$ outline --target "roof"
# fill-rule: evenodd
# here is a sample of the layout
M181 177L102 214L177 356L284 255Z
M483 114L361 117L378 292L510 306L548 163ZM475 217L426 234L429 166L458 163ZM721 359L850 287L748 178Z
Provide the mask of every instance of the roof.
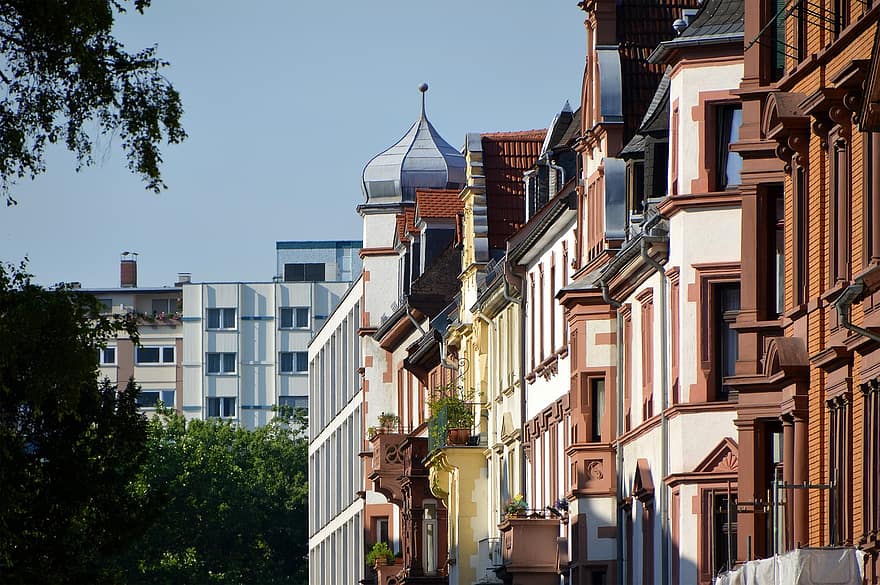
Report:
M396 234L398 242L404 242L408 241L408 234L418 233L415 227L415 210L412 208L405 208L402 213L396 215Z
M624 142L628 141L636 132L661 79L665 68L662 64L649 62L648 57L658 44L671 39L676 35L672 25L675 20L681 17L685 9L697 8L698 4L697 0L629 0L617 4L617 39L623 79L623 93L622 97L624 132Z
M451 190L417 189L416 194L416 215L420 218L454 218L464 210L464 204L459 196L460 190Z
M540 155L546 133L546 129L515 132L485 133L481 135L481 145L483 152L483 167L485 175L489 239L489 249L503 248L507 239L523 225L525 218L525 189L523 179L523 173L534 165Z
M364 168L362 185L369 204L415 201L415 190L420 187L445 189L463 187L465 182L465 160L462 154L443 139L426 117L424 94L427 90L427 84L422 84L419 88L422 93L422 104L419 117L399 141L370 160Z
M674 50L691 46L705 46L732 43L736 44L738 51L742 51L742 42L744 30L743 5L743 0L706 0L681 34L675 38L660 44L650 57L650 61L659 63L666 59Z
M645 136L655 132L668 133L669 127L669 98L670 76L671 67L667 67L644 116L637 133L620 152L621 156L645 151Z
M319 241L276 241L276 250L289 249L336 249L353 248L358 249L362 247L362 240L321 240Z

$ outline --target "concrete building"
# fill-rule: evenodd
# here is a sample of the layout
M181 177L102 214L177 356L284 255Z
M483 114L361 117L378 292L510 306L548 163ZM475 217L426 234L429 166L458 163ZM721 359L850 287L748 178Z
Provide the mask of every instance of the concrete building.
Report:
M308 344L350 286L350 281L339 280L359 271L359 241L333 241L329 242L277 242L278 274L272 282L183 283L183 354L181 362L183 373L183 391L180 407L187 418L219 417L232 419L249 428L264 425L273 417L273 407L283 405L308 409Z
M139 287L137 280L137 254L124 252L120 262L120 284L119 288L93 289L81 289L86 293L94 295L103 305L108 314L137 314L141 346L137 347L124 335L108 341L107 346L98 353L99 377L109 379L112 383L124 386L132 376L143 390L138 401L144 412L151 412L159 401L170 407L179 409L182 404L183 389L181 364L183 343L182 308L182 283L187 277L186 273L179 275L179 282L173 286L163 287Z

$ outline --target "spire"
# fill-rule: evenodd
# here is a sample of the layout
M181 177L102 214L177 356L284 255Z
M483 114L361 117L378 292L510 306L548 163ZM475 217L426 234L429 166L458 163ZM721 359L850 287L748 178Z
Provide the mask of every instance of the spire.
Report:
M427 83L423 82L418 87L418 89L421 93L421 107L420 118L426 118L425 106L426 100L426 93L429 87Z

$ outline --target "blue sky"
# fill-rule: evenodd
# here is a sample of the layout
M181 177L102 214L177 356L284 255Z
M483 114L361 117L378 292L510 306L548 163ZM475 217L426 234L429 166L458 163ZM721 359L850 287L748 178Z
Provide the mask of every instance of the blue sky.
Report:
M60 148L49 153L47 173L13 191L19 205L0 209L0 260L16 263L28 255L30 270L43 285L77 280L87 287L117 287L121 251L139 252L139 285L170 286L179 272L192 272L195 281L267 281L275 274L275 240L361 239L361 222L354 208L363 200L359 176L368 159L397 141L415 120L419 107L418 83L428 81L427 113L437 130L454 146L462 146L466 132L512 131L546 127L566 100L577 107L585 53L583 17L576 0L449 0L431 3L418 0L326 1L155 0L143 16L133 13L119 17L117 33L131 51L156 43L159 55L171 63L165 73L182 95L188 139L181 145L164 147L163 175L169 188L156 196L128 172L117 138L98 137L96 165L77 173L73 157Z

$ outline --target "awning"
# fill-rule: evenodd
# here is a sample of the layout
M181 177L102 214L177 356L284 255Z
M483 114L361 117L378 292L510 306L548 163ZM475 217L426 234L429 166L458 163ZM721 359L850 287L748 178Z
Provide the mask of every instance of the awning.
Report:
M823 547L798 549L766 559L750 561L733 570L719 575L714 581L714 585L862 585L864 576L864 552L853 547Z

